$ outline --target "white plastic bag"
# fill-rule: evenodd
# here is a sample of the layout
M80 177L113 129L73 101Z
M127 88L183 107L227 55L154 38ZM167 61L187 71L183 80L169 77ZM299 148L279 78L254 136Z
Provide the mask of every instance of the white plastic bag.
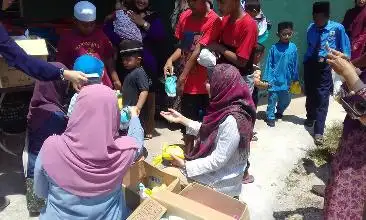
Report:
M340 94L344 81L343 77L342 77L338 74L332 70L333 86L334 84L333 96L336 97Z
M197 57L197 62L201 65L207 68L213 67L217 65L216 64L217 59L215 55L209 50L205 48L203 49L202 49L198 58Z

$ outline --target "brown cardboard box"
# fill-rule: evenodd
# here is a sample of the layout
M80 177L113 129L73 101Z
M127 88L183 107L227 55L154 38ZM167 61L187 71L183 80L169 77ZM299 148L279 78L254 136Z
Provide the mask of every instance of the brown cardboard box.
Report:
M4 88L24 86L30 85L34 83L33 79L22 72L12 67L9 67L2 57L0 60L0 88ZM41 39L36 39L34 40L16 40L15 42L29 55L34 56L38 58L43 60L47 60L48 52L45 40Z
M248 208L246 204L239 201L222 193L217 192L210 188L197 183L192 183L180 192L180 195L190 199L213 209L219 212L240 220L250 220Z
M194 183L187 186L179 195L168 191L161 191L152 195L152 201L144 201L150 205L146 206L144 203L133 212L129 219L143 219L160 220L161 216L162 206L166 209L166 214L180 217L189 220L248 220L250 219L247 205L239 201L221 193L217 192L212 189L196 183ZM140 218L136 218L137 215Z
M156 220L154 219L160 220L167 210L165 207L156 201L152 199L147 199L126 219L129 220Z
M144 161L139 161L130 168L124 177L123 182L123 186L125 190L125 196L127 205L131 210L135 210L140 204L140 198L137 187L139 183L143 183L146 187L151 189L150 181L152 177L158 184L167 184L167 190L172 192L179 193L181 190L179 179L156 168Z

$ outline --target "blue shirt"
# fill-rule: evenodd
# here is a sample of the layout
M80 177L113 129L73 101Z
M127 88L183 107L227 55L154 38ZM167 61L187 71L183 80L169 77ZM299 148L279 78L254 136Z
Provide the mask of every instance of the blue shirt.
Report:
M269 52L267 60L264 74L262 80L267 82L270 84L269 91L284 91L289 90L290 86L293 81L298 81L298 57L297 48L295 44L291 42L286 44L287 43L283 43L279 42L272 46Z
M328 23L325 27L321 29L317 28L314 23L310 24L310 25L307 31L307 40L308 48L304 58L304 62L311 60L315 60L317 61L321 58L326 58L328 53L326 46L328 44L330 48L341 52L350 57L351 53L351 49L349 37L348 37L342 24L332 21L328 21ZM321 39L320 44L319 43L319 34ZM316 51L318 47L318 52Z

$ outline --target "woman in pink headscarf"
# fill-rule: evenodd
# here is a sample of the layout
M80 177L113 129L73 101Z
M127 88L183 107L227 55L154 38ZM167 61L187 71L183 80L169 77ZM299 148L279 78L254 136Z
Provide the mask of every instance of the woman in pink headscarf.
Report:
M36 162L34 173L34 190L37 196L46 198L47 205L41 213L40 219L71 219L75 220L82 219L101 219L106 220L123 219L127 216L123 192L121 188L123 177L135 158L138 151L142 146L144 135L135 107L131 111L131 118L128 136L118 138L120 115L117 104L117 98L113 90L103 85L91 85L82 89L78 96L73 113L69 120L66 130L63 134L49 137L44 143Z

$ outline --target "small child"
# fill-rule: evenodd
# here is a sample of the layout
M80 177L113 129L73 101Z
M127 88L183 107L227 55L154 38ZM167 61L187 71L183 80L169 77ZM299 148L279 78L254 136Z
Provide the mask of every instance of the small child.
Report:
M80 71L86 74L86 75L88 79L88 85L96 84L100 84L101 82L101 78L103 73L104 65L102 61L90 55L83 55L76 59L75 64L74 62L73 70ZM70 117L77 99L78 93L75 93L71 99L68 109L67 116Z
M149 88L151 84L151 81L142 67L142 56L143 46L141 42L134 40L123 40L120 45L120 52L123 66L127 72L123 82L122 91L123 99L123 103L124 107L131 106L136 106L139 113L143 107L147 99Z
M296 45L290 41L293 35L293 22L282 22L278 24L278 34L280 41L272 46L269 52L267 60L265 73L262 80L269 84L268 91L267 125L271 127L275 127L275 120L282 118L284 112L291 102L291 95L289 91L292 82L298 81L298 57ZM275 110L277 105L277 111Z
M117 89L121 89L121 85L114 64L114 50L112 45L107 36L103 32L102 30L96 29L96 7L91 3L87 1L79 1L74 8L74 18L75 28L71 31L61 36L58 46L57 61L63 63L70 69L77 58L83 55L88 54L92 55L104 62L106 69L102 76L102 82L103 84L112 88L113 86ZM109 73L112 80L112 83L108 75Z
M262 44L258 43L255 49L254 54L253 64L254 78L254 85L255 87L252 95L255 106L257 107L259 98L258 95L259 89L267 89L268 87L268 83L261 81L261 75L260 63L264 56L265 48Z

